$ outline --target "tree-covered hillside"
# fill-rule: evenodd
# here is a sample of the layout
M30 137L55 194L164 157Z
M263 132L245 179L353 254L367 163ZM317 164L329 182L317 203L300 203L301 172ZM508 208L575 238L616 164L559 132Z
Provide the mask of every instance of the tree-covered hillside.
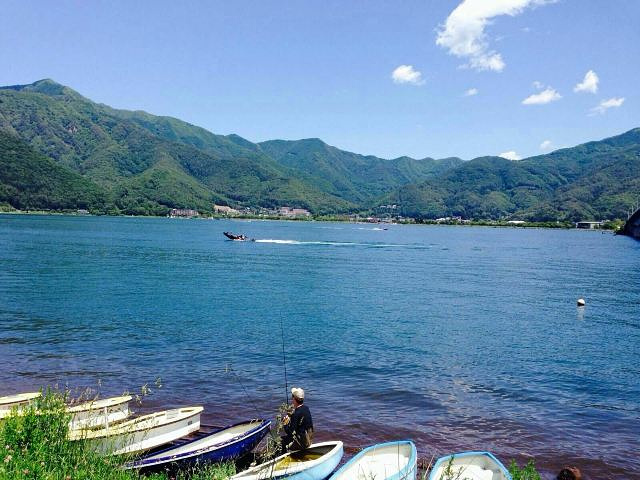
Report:
M26 85L0 87L0 159L3 175L0 179L1 201L17 208L42 208L53 209L88 208L98 212L163 215L171 208L192 208L208 213L216 202L237 207L304 207L315 213L371 212L377 205L394 203L402 215L419 218L450 216L479 219L515 218L536 221L622 218L640 195L640 128L618 136L515 162L496 157L482 157L466 162L457 158L416 160L406 157L389 160L343 151L316 139L292 141L274 140L256 144L236 135L217 135L183 121L136 111L119 110L92 102L75 91L48 79Z
M0 89L0 130L20 137L42 154L113 192L117 207L126 212L160 214L173 207L188 207L211 212L214 202L237 205L266 206L291 205L305 207L318 212L330 212L355 208L351 204L324 192L287 171L270 158L239 146L226 139L180 121L136 112L122 112L91 102L69 88L60 86L48 79L31 85Z
M105 211L109 208L106 193L99 186L66 168L59 165L50 159L36 152L25 142L14 136L0 131L0 205L9 205L15 208L24 210L35 209L66 210L85 209L93 211Z
M411 216L429 218L455 215L467 218L514 218L537 221L623 218L640 195L640 129L634 129L624 134L597 142L593 142L520 161L511 161L498 157L486 157L474 159L455 169L446 172L435 180L404 186L388 198L401 205L402 213Z
M392 160L383 159L373 156L365 156L341 150L328 145L318 138L293 141L275 140L259 143L260 149L281 164L290 168L300 175L317 184L322 185L324 190L344 199L364 205L376 201L383 195L400 186L425 180L461 164L462 160L455 158L436 160L429 158L418 160L407 157L402 157Z

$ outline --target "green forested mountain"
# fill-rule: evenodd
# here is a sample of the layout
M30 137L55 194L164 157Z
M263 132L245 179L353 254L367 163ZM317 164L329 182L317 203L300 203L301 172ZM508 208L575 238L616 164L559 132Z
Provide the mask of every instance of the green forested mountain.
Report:
M270 158L242 147L231 141L175 119L156 117L140 112L124 112L91 102L72 90L48 79L25 86L0 88L0 130L18 136L40 153L102 186L112 199L117 209L123 212L160 214L172 207L188 207L210 212L214 202L231 204L272 206L289 204L308 208L316 212L347 210L355 206L321 191L313 185L298 178Z
M402 157L392 160L387 160L372 156L366 156L344 151L328 145L319 139L314 138L295 141L273 140L258 144L263 151L281 164L290 168L316 184L322 185L324 190L347 200L361 204L375 200L397 187L435 177L439 174L462 163L460 159L454 158L439 160L428 158L417 160L407 157Z
M169 208L180 207L211 211L214 203L242 206L273 207L287 205L307 208L315 213L365 212L382 203L395 203L405 216L428 218L457 215L467 218L518 218L532 220L556 220L623 217L640 194L640 128L618 136L515 162L496 157L482 157L466 162L457 158L416 160L406 157L389 160L342 151L315 138L295 141L274 140L256 144L236 135L221 136L174 118L151 115L145 112L118 110L88 100L75 91L48 79L29 85L0 87L0 202L18 208L68 209L85 207L97 212L141 214L164 214Z
M613 218L623 218L640 195L640 129L634 129L624 134L597 142L593 142L520 161L511 161L498 157L483 157L472 160L432 180L402 187L388 198L399 204L406 215L429 218L460 214L463 218L502 218L507 217L538 221Z
M8 205L24 210L41 208L44 204L53 209L63 210L68 209L92 209L103 210L107 209L105 193L99 186L66 168L59 165L50 159L36 152L25 142L14 136L0 131L0 150L1 154L0 169L0 205Z

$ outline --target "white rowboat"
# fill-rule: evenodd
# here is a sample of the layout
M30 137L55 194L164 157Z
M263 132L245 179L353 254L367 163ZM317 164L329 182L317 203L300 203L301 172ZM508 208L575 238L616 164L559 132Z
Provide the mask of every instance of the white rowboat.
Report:
M404 440L373 445L360 452L338 470L329 480L415 480L417 471L417 451L413 441Z
M488 452L464 452L442 457L437 460L427 480L446 480L451 478L465 480L512 480L512 477L504 465L494 456Z
M87 429L74 430L69 433L69 440L83 440L88 441L93 449L102 454L119 454L140 452L160 446L197 431L200 427L200 416L203 410L202 406L194 406L154 413L136 418L111 426L91 430Z
M129 395L108 398L86 402L67 408L67 412L71 414L70 429L72 430L102 426L106 426L113 423L122 421L129 417L130 413L129 404L133 397Z
M30 393L26 393L0 397L0 419L4 418L10 415L12 407L16 407L20 410L29 404L35 399L41 396L41 392L32 392Z
M280 456L268 462L256 466L232 476L229 480L270 480L286 478L292 480L325 480L339 463L343 454L343 443L339 441L333 441L314 444L302 451L290 452Z
M74 406L67 407L66 411L72 416L69 425L71 430L78 429L96 427L121 421L129 417L130 413L128 404L132 399L130 395L121 396L85 402ZM8 417L11 413L12 407L17 407L17 414L24 414L24 409L36 399L42 395L38 392L34 392L4 397L0 397L0 419Z

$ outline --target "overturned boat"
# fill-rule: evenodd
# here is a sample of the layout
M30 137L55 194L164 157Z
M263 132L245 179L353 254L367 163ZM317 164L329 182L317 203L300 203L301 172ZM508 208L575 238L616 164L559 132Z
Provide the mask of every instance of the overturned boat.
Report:
M108 424L101 428L95 429L79 429L70 431L69 440L82 440L88 442L91 448L97 452L104 455L142 452L171 442L199 430L200 426L200 416L203 410L202 406L194 406L153 413L113 425Z
M170 443L168 447L145 456L137 460L126 463L122 468L129 469L139 469L147 471L182 469L196 464L227 461L242 457L254 449L270 430L271 422L267 420L251 420L220 429L205 427L187 437L176 440Z

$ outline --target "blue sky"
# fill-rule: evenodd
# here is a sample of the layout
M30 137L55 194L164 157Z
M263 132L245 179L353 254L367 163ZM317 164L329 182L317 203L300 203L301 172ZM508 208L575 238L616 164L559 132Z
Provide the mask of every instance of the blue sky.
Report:
M221 134L236 133L252 141L319 137L338 148L390 158L407 155L417 158L457 156L464 158L501 154L521 158L621 133L640 125L640 2L636 0L545 0L337 1L204 1L200 2L38 1L4 0L0 20L0 85L27 83L48 77L73 88L93 100L117 107L173 116Z

